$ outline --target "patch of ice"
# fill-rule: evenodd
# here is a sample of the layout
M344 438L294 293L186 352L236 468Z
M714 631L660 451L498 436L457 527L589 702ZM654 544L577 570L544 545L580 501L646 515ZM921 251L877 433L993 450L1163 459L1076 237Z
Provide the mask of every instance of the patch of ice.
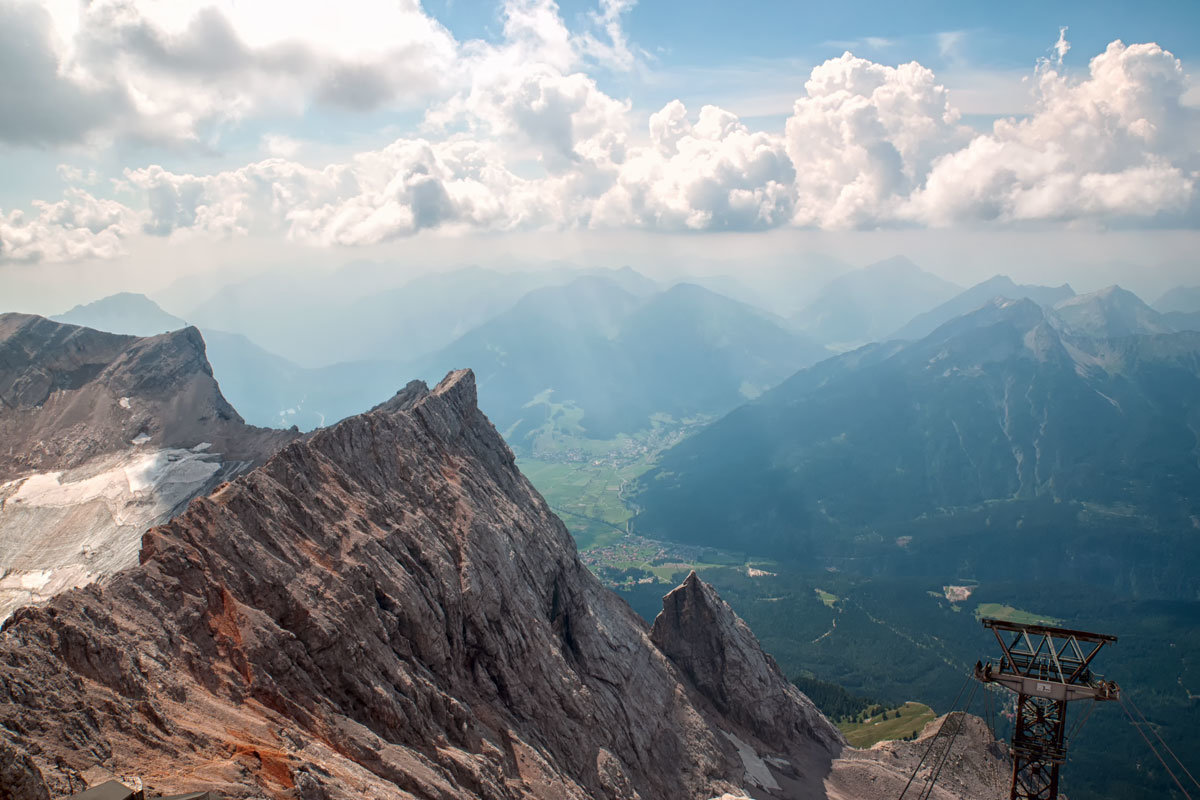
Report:
M124 409L130 409L131 407L130 399L127 397L121 397L118 402L119 406Z

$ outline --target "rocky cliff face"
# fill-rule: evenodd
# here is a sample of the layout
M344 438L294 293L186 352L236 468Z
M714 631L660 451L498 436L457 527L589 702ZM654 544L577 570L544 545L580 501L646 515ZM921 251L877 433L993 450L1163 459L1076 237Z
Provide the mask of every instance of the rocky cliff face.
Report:
M221 395L205 356L204 342L194 327L150 338L114 335L27 315L0 314L0 621L20 605L43 601L61 590L96 580L135 563L142 533L153 525L166 521L193 497L254 466L299 434L248 427Z
M432 391L415 383L377 409L287 445L266 464L190 504L185 513L145 534L138 563L106 582L60 594L45 606L19 610L0 632L0 763L30 785L18 799L81 788L83 772L97 765L114 774L141 773L150 792L211 788L232 797L314 798L663 799L734 797L848 797L838 786L881 786L853 797L893 797L906 778L889 752L848 751L834 728L785 682L736 616L695 577L670 596L654 632L585 569L565 528L516 468L514 456L477 407L472 374L457 371ZM975 781L962 798L1001 796Z
M51 321L36 315L0 314L0 443L0 482L36 471L73 469L98 456L126 450L136 439L144 448L190 448L204 441L230 459L259 461L291 437L286 432L249 427L222 396L206 359L203 338L194 327L146 338L117 335Z

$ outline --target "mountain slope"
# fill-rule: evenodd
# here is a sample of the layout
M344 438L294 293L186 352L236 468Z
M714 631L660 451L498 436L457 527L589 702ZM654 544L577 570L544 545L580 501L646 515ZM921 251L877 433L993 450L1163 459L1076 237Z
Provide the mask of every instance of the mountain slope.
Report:
M113 333L141 336L152 336L186 327L187 323L182 319L166 312L153 301L141 294L124 292L105 297L88 304L77 306L62 314L50 318L55 321Z
M1114 285L1098 291L1073 297L1061 302L1054 307L1055 315L1064 322L1072 333L1097 338L1116 338L1140 334L1156 334L1173 332L1174 328L1156 311L1143 302L1137 295Z
M638 390L643 393L641 413L647 415L661 410L679 418L699 413L719 414L768 389L796 369L822 360L830 353L810 338L787 331L772 319L750 307L692 284L682 283L656 296L629 315L617 339L637 364Z
M998 297L1010 299L1028 298L1048 309L1074 296L1075 292L1067 284L1057 287L1015 284L1008 276L997 275L968 289L937 307L918 315L887 338L914 340L923 338L933 332L936 328L958 316L971 312Z
M1039 574L1051 561L1079 576L1125 584L1136 579L1144 592L1187 593L1198 581L1171 557L1139 550L1134 529L1194 552L1191 521L1200 509L1197 434L1200 430L1200 335L1185 333L1105 341L1065 337L1032 300L1000 301L946 324L918 343L875 345L803 370L753 404L746 405L667 452L639 484L637 528L643 534L760 553L871 557L903 570L958 563L988 575ZM998 551L983 534L992 525L1006 526L1006 546ZM1013 543L1027 536L1033 551ZM1073 553L1057 562L1051 553ZM908 537L899 548L892 538Z
M1200 286L1193 286L1189 287L1179 286L1168 291L1152 304L1153 309L1163 314L1168 314L1173 312L1186 313L1200 313Z
M164 521L195 496L259 463L297 433L248 427L221 394L205 359L204 342L194 327L148 338L109 334L26 315L0 314L0 439L6 446L0 449L0 620L20 604L42 601L62 589L93 582L135 563L141 535L150 526Z
M796 322L802 329L821 342L843 349L847 346L879 340L916 316L946 301L961 291L960 287L922 270L906 258L897 256L840 276L829 282L815 299L796 315Z
M529 290L565 280L555 273L502 273L475 266L456 270L422 275L381 290L377 281L362 281L352 269L300 282L291 276L269 274L226 287L188 313L189 320L203 328L239 333L302 367L316 368L344 362L369 361L407 362L434 352L511 306Z
M286 447L265 465L191 505L186 513L145 535L139 564L116 576L101 592L94 586L60 595L46 608L22 609L0 632L0 743L29 759L24 774L62 792L98 760L112 772L140 773L156 791L210 788L230 797L572 799L703 798L754 791L756 797L894 797L925 746L920 742L887 751L849 751L836 731L781 675L720 599L691 578L652 634L624 602L605 590L577 559L569 534L515 467L513 455L476 407L473 376L459 371L431 391L412 383L388 403ZM673 644L669 631L694 629L706 618L710 646L736 656L750 682L712 683ZM999 797L1004 764L981 741L964 749L954 770L965 788L935 798Z
M759 311L691 284L681 284L642 301L602 277L584 277L565 285L534 290L508 311L473 330L414 369L421 376L469 364L477 371L483 408L519 449L548 421L573 426L572 430L598 439L648 428L652 414L663 413L676 417L723 413L794 371L827 355L824 349L801 336L788 333ZM573 414L573 421L558 419Z

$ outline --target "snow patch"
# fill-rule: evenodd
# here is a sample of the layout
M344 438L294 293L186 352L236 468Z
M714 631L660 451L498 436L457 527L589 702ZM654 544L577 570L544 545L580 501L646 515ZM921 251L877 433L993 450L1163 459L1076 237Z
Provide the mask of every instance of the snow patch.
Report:
M130 409L131 407L130 399L127 397L121 397L118 402L119 406L124 409Z
M212 443L206 442L202 442L191 448L191 452L195 453L199 453L207 451L212 447Z
M146 433L142 433L130 441L132 445L141 445L146 443L150 441L151 437Z
M167 521L175 510L214 483L223 465L216 456L177 448L152 451L134 450L115 456L107 456L68 472L59 471L35 474L0 485L0 618L1 622L19 606L45 601L57 593L98 580L137 563L142 535L149 527Z

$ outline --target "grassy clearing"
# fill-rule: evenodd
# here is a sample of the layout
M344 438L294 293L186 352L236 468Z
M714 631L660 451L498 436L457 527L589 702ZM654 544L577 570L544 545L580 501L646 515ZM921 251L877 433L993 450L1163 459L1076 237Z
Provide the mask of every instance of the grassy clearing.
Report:
M620 487L650 467L643 459L625 464L614 464L611 460L590 458L574 461L554 461L532 458L523 458L519 460L519 467L561 518L575 537L579 548L584 550L613 543L625 534L625 525L633 515L620 498Z
M817 587L814 591L824 605L833 609L840 598L836 595L818 588Z
M868 748L880 741L900 739L911 736L915 732L919 733L922 728L936 716L928 706L914 702L907 702L898 709L886 712L889 719L883 719L883 713L878 713L861 722L847 722L839 723L839 727L851 745L860 748Z
M975 608L975 619L990 618L998 619L1017 624L1036 625L1048 625L1053 626L1060 625L1062 620L1044 615L1040 615L1010 606L997 603L981 603Z

